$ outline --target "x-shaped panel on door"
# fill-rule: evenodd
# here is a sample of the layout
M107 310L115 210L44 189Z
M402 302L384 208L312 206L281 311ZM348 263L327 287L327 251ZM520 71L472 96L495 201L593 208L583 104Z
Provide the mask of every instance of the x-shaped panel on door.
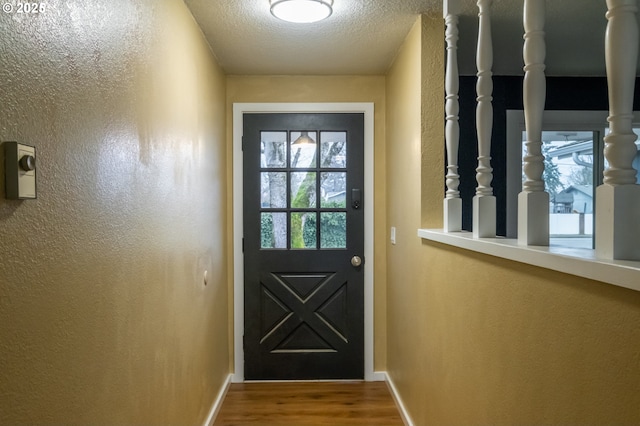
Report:
M271 353L314 352L337 352L343 349L348 342L347 280L343 273L262 273L261 278L261 339L260 344Z

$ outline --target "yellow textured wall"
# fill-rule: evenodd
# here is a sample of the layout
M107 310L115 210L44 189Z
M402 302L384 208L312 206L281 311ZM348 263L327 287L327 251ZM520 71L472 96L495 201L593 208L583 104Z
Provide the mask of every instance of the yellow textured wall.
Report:
M227 336L226 213L222 200L226 198L225 79L187 8L181 0L50 1L41 14L0 13L0 141L16 140L37 147L38 200L14 201L4 200L4 164L0 165L0 375L0 424L202 424L229 371ZM208 270L209 285L203 285L204 270Z
M387 210L388 226L396 228L396 245L389 244L387 250L387 291L388 339L387 370L413 420L419 425L427 424L424 410L430 399L427 379L431 379L430 363L427 357L431 345L424 316L429 313L423 274L423 264L428 260L421 257L421 243L415 232L421 226L421 197L430 195L421 189L422 171L421 164L423 136L422 115L423 80L421 55L423 27L429 24L429 19L423 16L416 23L407 37L387 76L387 177L388 199ZM432 77L433 84L440 89L440 97L431 99L425 106L431 114L440 115L442 92L441 71L437 71ZM432 146L437 154L430 165L442 171L442 149L435 141ZM436 64L442 60L441 49L434 49L430 56ZM433 18L434 34L442 30L441 20Z
M443 193L443 38L442 17L423 16L407 39L388 76L387 87L387 184L389 225L398 227L397 245L388 245L388 370L415 425L530 425L551 424L574 425L640 425L640 293L606 284L421 240L415 234L421 222L433 227L441 226L440 210ZM422 205L413 198L421 175ZM440 179L423 179L432 169L439 175Z
M385 182L384 178L385 162L385 76L227 76L228 150L227 158L228 164L232 164L232 113L233 103L324 102L373 102L375 107L374 128L375 145L374 150L374 183L375 189L374 212L375 269L374 344L374 370L385 370L386 359L386 245ZM229 185L228 214L233 218L231 187ZM232 246L231 234L228 243L229 251ZM228 176L230 183L232 170L230 166ZM230 306L234 306L231 299Z

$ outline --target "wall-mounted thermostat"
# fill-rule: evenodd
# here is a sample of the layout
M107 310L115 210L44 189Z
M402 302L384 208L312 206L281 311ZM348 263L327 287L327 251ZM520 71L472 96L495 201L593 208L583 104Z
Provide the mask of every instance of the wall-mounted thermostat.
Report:
M6 198L11 199L36 199L36 156L35 147L21 144L14 142L3 142L5 150L5 174Z

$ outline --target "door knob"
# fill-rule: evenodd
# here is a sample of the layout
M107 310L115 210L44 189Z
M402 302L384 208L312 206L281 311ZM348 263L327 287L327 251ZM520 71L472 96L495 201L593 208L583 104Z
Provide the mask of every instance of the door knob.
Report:
M361 266L362 262L362 259L358 256L356 255L352 257L351 262L352 266L357 267Z

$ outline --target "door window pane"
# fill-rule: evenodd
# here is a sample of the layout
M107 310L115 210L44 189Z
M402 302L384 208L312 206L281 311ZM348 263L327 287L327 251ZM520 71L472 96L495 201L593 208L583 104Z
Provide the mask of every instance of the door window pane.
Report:
M347 153L346 150L346 132L321 132L321 167L326 168L346 168Z
M321 172L321 207L326 208L346 208L346 173L342 172Z
M317 241L316 212L295 212L291 214L291 249L317 249Z
M320 222L321 247L322 249L333 248L346 248L346 212L322 212L320 215Z
M312 168L316 167L317 137L317 132L309 131L304 131L302 132L291 132L291 143L290 147L291 153L291 168Z
M261 213L261 249L287 249L287 220L286 213L266 212L268 213Z
M261 172L261 208L286 208L286 201L287 185L286 178L287 174L284 172Z
M293 172L291 175L291 208L303 208L316 207L316 172Z
M277 132L261 131L261 168L281 168L286 167L287 132Z

